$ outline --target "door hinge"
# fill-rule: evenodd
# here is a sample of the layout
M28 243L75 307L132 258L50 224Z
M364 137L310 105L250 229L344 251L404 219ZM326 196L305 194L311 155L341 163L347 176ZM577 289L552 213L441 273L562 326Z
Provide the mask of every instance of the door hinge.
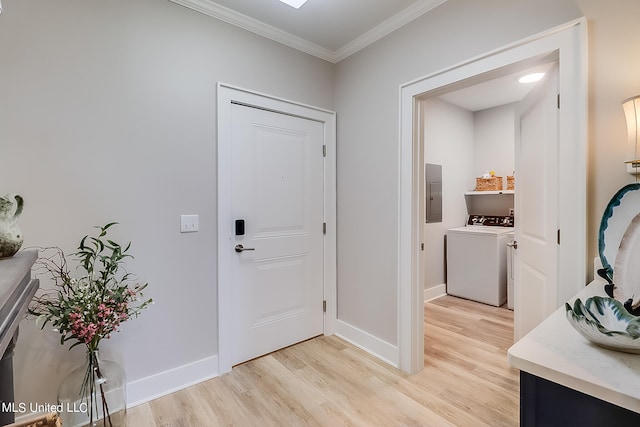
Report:
M327 225L326 223L327 222L323 223L323 234L326 234L327 230Z
M557 108L560 109L560 94L557 94Z
M323 157L326 157L327 153L327 146L325 145L323 145Z
M325 299L323 302L323 312L326 312L327 310L327 303Z
M421 243L421 251L424 251L424 243Z
M557 231L557 244L560 245L560 244L561 238L560 240L561 233L559 228Z

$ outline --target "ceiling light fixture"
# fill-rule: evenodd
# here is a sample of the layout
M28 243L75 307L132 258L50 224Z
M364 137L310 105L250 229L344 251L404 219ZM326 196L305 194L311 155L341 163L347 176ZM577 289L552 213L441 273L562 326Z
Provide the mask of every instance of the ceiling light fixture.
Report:
M532 83L540 81L544 76L546 74L542 72L536 72L538 73L534 73L528 74L522 77L518 80L521 83Z
M298 9L305 4L307 0L278 0L296 9Z

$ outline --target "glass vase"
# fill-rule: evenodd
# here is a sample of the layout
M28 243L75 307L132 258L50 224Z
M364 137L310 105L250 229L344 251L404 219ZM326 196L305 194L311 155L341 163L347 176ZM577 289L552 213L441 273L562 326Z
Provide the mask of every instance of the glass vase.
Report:
M71 372L61 383L58 388L58 410L64 426L75 427L93 426L112 427L126 427L126 384L124 371L118 363L101 359L97 350L95 351L88 351L85 363Z

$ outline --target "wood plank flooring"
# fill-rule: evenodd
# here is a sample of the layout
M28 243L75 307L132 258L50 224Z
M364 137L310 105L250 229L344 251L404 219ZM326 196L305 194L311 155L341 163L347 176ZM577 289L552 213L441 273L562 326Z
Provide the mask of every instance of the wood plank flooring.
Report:
M319 337L254 360L235 368L229 373L128 410L128 426L135 427L284 426L490 426L517 426L519 414L519 373L506 363L506 351L513 342L513 313L509 310L446 296L425 304L425 370L415 375L409 376L336 337Z

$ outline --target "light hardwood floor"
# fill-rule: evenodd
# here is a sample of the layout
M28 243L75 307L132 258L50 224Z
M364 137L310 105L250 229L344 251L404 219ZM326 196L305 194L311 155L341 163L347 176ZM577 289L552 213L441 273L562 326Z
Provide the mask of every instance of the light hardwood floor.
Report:
M519 375L517 370L509 367L506 361L506 351L513 342L513 316L511 311L447 296L425 304L425 370L410 377L336 337L319 337L279 351L236 367L230 373L128 410L128 426L135 427L286 426L510 426L517 426L519 414Z

